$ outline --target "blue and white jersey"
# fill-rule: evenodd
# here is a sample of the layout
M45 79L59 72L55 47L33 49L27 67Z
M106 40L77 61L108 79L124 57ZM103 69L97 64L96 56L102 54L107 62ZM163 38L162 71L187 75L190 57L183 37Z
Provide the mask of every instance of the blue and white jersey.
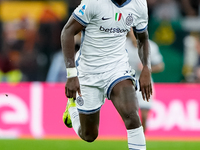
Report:
M125 48L126 36L131 27L135 27L134 28L136 32L143 32L147 29L148 19L147 5L146 0L128 0L119 6L114 0L82 0L81 4L75 9L73 15L74 19L84 26L86 26L82 33L82 42L79 54L80 54L77 62L79 71L85 73L100 73L108 71L115 68L116 62L128 62L128 55Z

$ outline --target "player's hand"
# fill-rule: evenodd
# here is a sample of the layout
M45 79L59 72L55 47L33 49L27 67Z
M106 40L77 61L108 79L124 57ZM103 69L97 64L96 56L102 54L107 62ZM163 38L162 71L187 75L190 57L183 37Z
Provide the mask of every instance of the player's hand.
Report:
M66 97L70 98L74 98L74 101L76 99L76 95L77 91L80 97L81 95L80 86L79 82L78 77L74 77L72 78L68 78L66 82L65 89L65 93Z
M144 66L141 73L139 80L140 88L141 93L142 91L142 96L145 101L145 98L148 102L150 98L151 94L152 96L152 91L151 76L151 70L146 66Z

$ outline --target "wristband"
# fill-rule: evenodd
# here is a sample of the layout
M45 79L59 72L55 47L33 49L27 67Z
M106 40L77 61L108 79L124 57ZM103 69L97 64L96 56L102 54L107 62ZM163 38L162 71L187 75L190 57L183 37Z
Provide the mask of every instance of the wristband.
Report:
M67 76L67 78L72 78L77 76L77 71L76 67L72 68L66 68Z

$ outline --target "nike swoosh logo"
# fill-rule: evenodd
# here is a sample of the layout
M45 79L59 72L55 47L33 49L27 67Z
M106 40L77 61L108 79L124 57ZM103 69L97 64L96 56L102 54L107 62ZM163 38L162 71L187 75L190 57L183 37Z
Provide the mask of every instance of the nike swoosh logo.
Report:
M111 18L108 18L102 17L102 20L107 20Z

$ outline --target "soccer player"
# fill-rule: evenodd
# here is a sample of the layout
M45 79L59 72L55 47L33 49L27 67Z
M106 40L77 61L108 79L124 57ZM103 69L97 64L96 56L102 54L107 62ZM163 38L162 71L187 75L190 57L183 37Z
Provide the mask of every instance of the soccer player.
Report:
M132 26L133 27L139 42L138 46L140 59L143 65L139 81L143 99L149 101L150 97L152 93L151 78L150 51L149 48L147 26L148 22L147 7L146 0L83 0L79 6L74 11L72 15L64 27L61 34L61 42L67 73L67 79L65 87L65 93L68 98L66 109L63 115L63 120L67 127L73 127L73 128L79 137L88 142L92 142L98 137L99 121L99 116L101 107L104 103L106 98L112 101L113 104L122 118L126 127L128 136L128 145L129 149L146 150L146 145L145 138L138 112L139 107L135 89L136 87L136 81L134 77L134 72L132 71L128 62L128 52L125 50L126 36ZM82 43L75 63L74 36L82 30Z
M137 46L137 42L135 37L132 31L131 30L128 34L126 42L126 48L128 52L129 58L129 63L131 67L135 70L136 79L138 79L141 72L142 68L143 67L139 57L137 57L138 50ZM154 42L150 40L149 39L149 43L151 51L150 57L151 59L151 67L152 73L158 73L163 71L164 69L164 65L163 58L159 50L159 49L158 45ZM152 96L149 102L144 101L140 92L137 89L136 94L139 102L139 106L141 113L141 118L144 131L145 133L146 129L146 123L149 111L150 111L152 104L153 98ZM135 57L134 58L134 59L131 58ZM153 93L155 93L154 91Z

